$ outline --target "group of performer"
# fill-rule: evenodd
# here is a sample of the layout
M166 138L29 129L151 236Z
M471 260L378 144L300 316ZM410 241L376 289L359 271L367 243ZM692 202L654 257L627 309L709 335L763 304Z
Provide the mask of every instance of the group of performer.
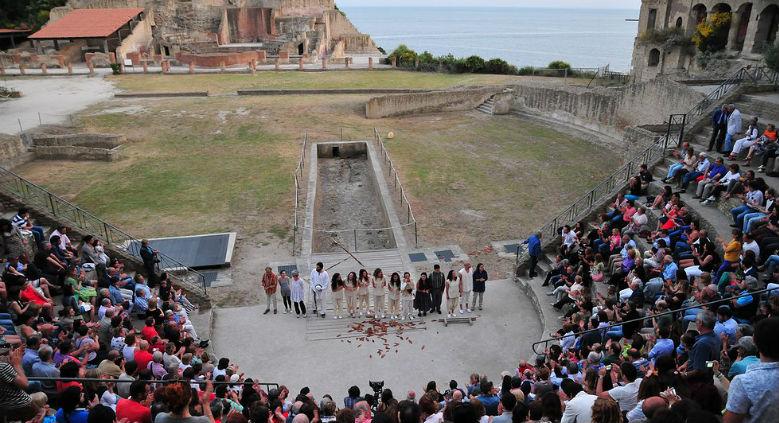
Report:
M459 271L452 269L445 275L438 264L431 273L422 272L417 280L413 280L410 272L394 272L387 277L379 267L371 273L364 269L344 275L336 272L331 276L320 261L311 272L309 284L312 313L326 318L326 305L330 296L334 311L334 320L346 317L359 317L386 318L403 320L427 316L427 312L442 314L441 307L444 297L447 317L470 313L478 306L479 311L483 309L483 297L488 276L483 264L479 263L474 269L467 261ZM308 316L305 301L306 283L296 270L289 278L283 270L277 277L269 266L263 275L262 284L267 300L266 315L270 312L272 303L274 314L277 313L276 292L280 288L285 313L292 313L293 307L297 318Z

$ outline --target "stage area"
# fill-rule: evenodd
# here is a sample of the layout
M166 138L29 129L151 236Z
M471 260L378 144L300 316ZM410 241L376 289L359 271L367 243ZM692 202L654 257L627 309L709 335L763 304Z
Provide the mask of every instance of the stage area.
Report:
M325 319L315 317L296 319L294 313L286 315L279 297L280 314L263 315L264 303L258 306L214 309L212 340L216 357L229 357L241 366L241 372L265 382L284 383L294 394L307 385L317 399L329 392L340 404L349 386L357 384L365 394L369 389L368 380L385 380L385 388L392 389L396 397L403 398L408 390L415 390L419 396L428 380L434 379L442 390L452 378L464 385L473 371L485 374L496 383L500 384L500 372L515 368L519 359L527 359L530 349L530 341L541 337L541 322L530 301L514 282L508 280L488 281L484 310L471 313L477 318L473 325L452 323L445 327L438 314L399 328L390 326L384 336L365 336L369 329L374 330L378 326L362 318L334 320L331 312Z

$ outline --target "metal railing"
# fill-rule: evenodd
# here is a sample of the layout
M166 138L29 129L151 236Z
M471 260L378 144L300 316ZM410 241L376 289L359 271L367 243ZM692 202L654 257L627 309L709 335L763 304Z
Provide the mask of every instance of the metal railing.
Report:
M142 261L140 254L140 239L133 236L87 211L69 202L7 169L0 167L0 188L6 194L33 209L40 209L50 214L60 221L73 228L102 240L116 250L122 251L137 259ZM204 275L175 259L160 252L158 255L159 261L158 265L161 270L167 271L176 282L189 291L197 292L202 290L203 295L207 297L207 289Z
M305 161L307 152L308 140L308 132L305 132L303 138L300 157L299 160L298 165L294 172L293 217L293 242L292 251L293 257L296 253L299 224L298 219L298 210L300 205L301 187L301 180L303 180L303 172L305 168Z
M647 146L596 186L586 193L553 218L538 229L544 239L548 242L557 238L560 234L560 228L566 225L572 225L586 217L603 205L605 201L613 197L626 186L631 177L636 175L641 165L645 164L651 168L655 164L664 159L668 147L675 147L681 141L681 133L673 133L669 132L664 135L649 136ZM529 257L526 249L518 248L516 253L515 266L515 272Z
M120 379L105 377L107 378L77 378L55 377L39 377L29 376L26 378L30 381L49 382L68 382L91 383L132 383L136 381L136 379ZM272 389L279 389L280 385L277 383L257 382L253 382L253 385L257 385L266 389L266 392ZM167 384L185 381L181 379L166 379L164 380L143 380L148 383L159 384ZM243 385L243 382L215 381L211 381L214 386L222 385L237 386ZM192 383L205 383L196 380Z
M391 185L398 195L394 196L399 202L401 209L406 208L406 222L400 226L405 230L413 228L414 246L418 248L418 226L405 191L399 178L398 173L391 159L380 134L377 128L374 128L374 138L378 147L387 169L388 176L394 180ZM398 218L401 219L402 215L398 214Z
M684 307L674 310L655 314L651 316L642 317L623 321L597 328L578 332L572 336L579 337L589 333L597 332L601 332L605 333L612 328L632 323L643 322L647 320L662 316L671 315L683 312L687 310L705 307L712 309L711 306L723 303L727 303L732 300L744 297L759 295L779 289L779 288L768 288L736 296L712 301L696 305ZM532 344L533 353L541 354L536 347L543 344L545 351L550 342L557 342L569 336L561 336L557 338L556 337L543 339Z
M689 110L686 114L692 119L710 112L711 106L740 86L746 81L754 84L758 84L764 82L775 85L779 82L779 74L776 72L766 67L757 67L745 66L740 69L734 74L728 78L712 91L703 99Z

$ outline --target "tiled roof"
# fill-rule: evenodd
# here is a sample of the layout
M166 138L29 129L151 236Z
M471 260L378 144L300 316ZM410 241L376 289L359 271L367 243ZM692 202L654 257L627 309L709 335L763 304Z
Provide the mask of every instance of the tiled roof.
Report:
M47 25L37 32L28 37L32 39L56 39L79 38L101 38L108 37L145 10L141 8L107 8L105 9L75 9L59 19Z

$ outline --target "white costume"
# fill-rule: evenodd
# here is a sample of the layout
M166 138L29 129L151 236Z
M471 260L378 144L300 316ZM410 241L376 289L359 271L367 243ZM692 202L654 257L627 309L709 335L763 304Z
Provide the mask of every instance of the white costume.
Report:
M736 141L731 154L735 155L739 154L742 150L750 148L754 144L758 141L758 128L751 125L745 137Z
M315 268L311 273L310 283L313 301L313 310L314 314L318 313L325 317L325 304L327 293L329 289L330 279L329 274L324 269L322 272L318 272Z

